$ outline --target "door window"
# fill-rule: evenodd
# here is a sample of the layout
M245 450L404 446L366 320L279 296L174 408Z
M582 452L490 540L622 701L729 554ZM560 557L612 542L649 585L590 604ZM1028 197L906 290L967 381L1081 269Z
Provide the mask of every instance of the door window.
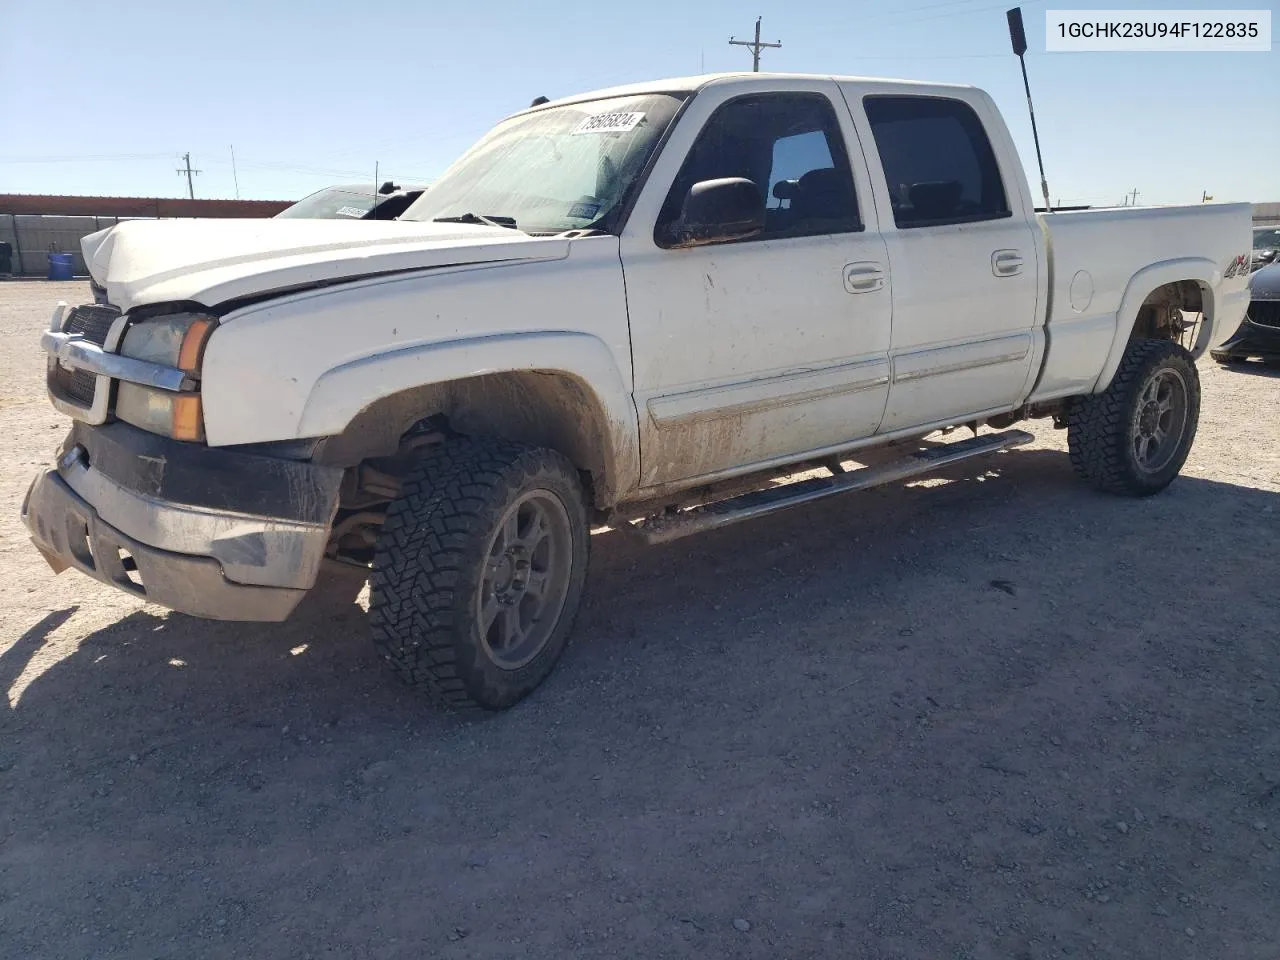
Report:
M827 98L817 93L751 95L735 99L719 107L707 122L690 151L663 206L654 237L661 247L675 243L675 227L690 188L701 181L742 176L756 184L766 205L766 229L745 241L854 232L862 230L851 170L834 109Z
M979 117L968 104L955 99L911 96L867 96L864 103L887 183L895 222L899 229L1004 218L1011 216L995 155Z

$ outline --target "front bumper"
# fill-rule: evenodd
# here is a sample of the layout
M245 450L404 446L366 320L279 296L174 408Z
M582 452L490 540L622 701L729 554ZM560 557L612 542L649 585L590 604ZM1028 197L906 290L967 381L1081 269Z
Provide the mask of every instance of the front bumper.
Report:
M1215 360L1235 358L1261 357L1268 360L1280 360L1280 326L1256 322L1249 316L1245 316L1235 333L1210 353ZM1280 309L1275 312L1280 317Z
M273 621L285 619L316 580L338 498L341 469L172 441L118 422L100 428L77 423L65 442L56 468L37 475L23 505L23 518L38 548L56 572L71 567L148 600L191 615L215 619Z

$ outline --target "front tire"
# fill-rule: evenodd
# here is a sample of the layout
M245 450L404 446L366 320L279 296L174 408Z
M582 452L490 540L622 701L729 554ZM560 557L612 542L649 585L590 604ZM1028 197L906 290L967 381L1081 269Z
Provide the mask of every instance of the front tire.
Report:
M1197 429L1201 394L1198 372L1191 354L1177 343L1160 340L1141 340L1130 344L1108 389L1101 394L1074 399L1068 413L1068 443L1071 462L1078 475L1102 491L1133 496L1149 496L1165 488L1178 475L1191 449Z
M377 543L370 591L370 626L376 651L399 678L452 708L507 709L529 694L549 675L564 649L580 603L587 568L589 535L584 493L577 472L569 461L554 451L498 439L460 439L430 449L403 483L401 498L391 506Z

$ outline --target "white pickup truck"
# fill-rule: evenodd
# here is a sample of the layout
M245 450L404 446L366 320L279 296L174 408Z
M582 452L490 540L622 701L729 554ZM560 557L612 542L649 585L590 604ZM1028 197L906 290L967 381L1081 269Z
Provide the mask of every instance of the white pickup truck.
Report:
M280 220L124 223L84 240L97 302L56 311L44 339L51 401L74 421L54 467L36 477L22 509L35 544L56 570L71 567L170 608L211 619L285 619L330 563L369 573L371 635L382 657L400 677L456 707L510 707L546 678L565 646L584 587L591 525L607 523L654 543L1030 441L1013 423L1043 417L1068 430L1070 460L1082 478L1107 491L1143 496L1164 488L1180 470L1196 432L1200 395L1195 359L1237 327L1247 305L1251 208L1243 204L1036 214L1015 146L990 97L972 87L819 76L748 74L664 80L547 102L504 120L468 151L395 223ZM853 470L855 450L899 443L902 459ZM969 440L921 443L934 430L969 425Z

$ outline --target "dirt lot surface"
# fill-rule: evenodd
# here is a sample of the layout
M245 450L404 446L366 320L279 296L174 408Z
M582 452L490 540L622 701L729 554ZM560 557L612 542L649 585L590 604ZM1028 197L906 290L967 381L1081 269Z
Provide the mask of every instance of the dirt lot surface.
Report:
M588 601L569 653L547 686L513 712L464 723L422 704L379 669L355 604L320 606L285 626L218 624L164 613L70 572L56 578L28 544L17 515L30 475L50 458L67 425L44 401L38 335L55 299L87 300L84 284L0 284L0 851L0 956L9 958L152 957L479 958L516 957L1268 958L1280 957L1280 376L1201 364L1205 395L1200 437L1182 478L1161 496L1140 502L1096 495L1073 480L1060 433L1037 423L1038 444L920 482L851 496L662 548L643 548L610 533L596 537Z

